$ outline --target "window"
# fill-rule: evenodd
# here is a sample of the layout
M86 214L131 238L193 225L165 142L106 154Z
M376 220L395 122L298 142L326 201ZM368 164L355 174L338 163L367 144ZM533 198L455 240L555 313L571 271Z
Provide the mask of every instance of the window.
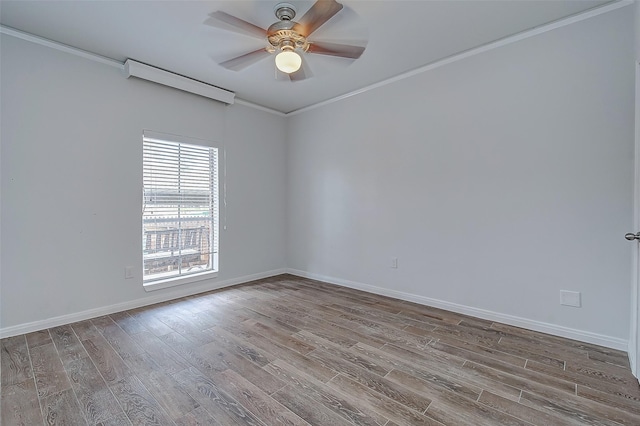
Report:
M143 138L143 211L142 215L143 235L143 281L145 285L164 283L180 279L179 285L184 282L183 277L200 275L218 271L218 148L180 142L171 139L186 139L162 135L160 138L145 131Z

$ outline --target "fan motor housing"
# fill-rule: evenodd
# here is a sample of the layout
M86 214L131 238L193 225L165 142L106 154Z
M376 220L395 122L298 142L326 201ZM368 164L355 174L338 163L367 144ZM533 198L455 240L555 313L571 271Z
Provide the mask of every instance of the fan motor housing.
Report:
M299 49L306 52L309 48L309 44L305 37L298 32L299 24L292 20L296 14L294 6L288 3L279 3L274 10L275 14L279 21L271 25L267 31L267 38L270 45L269 51L282 50L289 49L287 50Z
M306 52L309 48L309 44L306 38L295 31L291 29L282 29L272 32L269 27L268 40L271 46L275 49L281 49L286 46L296 49L300 49Z
M296 11L295 6L289 3L280 3L275 6L274 11L276 17L280 20L289 20L289 21L293 20L296 15Z

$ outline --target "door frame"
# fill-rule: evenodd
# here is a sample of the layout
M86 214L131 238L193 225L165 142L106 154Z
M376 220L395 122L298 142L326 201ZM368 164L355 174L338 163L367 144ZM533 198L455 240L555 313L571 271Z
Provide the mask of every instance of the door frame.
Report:
M628 352L631 370L635 377L640 380L640 267L639 261L640 253L640 246L637 242L632 249L632 269L630 327L629 347ZM633 228L631 232L638 232L640 229L640 61L635 61L635 133L634 156L634 176L633 195L634 199L633 212Z

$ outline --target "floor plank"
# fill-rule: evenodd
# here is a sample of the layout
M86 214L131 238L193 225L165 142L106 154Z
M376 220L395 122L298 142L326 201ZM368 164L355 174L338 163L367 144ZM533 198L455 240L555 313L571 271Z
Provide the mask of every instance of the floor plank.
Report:
M176 426L223 426L218 422L202 407L198 407L198 408L186 414L180 418L175 421Z
M349 396L338 395L327 385L301 371L281 360L278 360L264 368L280 378L294 388L308 396L313 400L342 417L347 421L359 425L377 425L386 423L387 419L375 413L369 412L360 408L360 402Z
M96 367L108 385L116 382L129 376L130 372L128 368L122 359L102 336L98 335L81 342Z
M131 423L127 416L123 413L123 414L110 418L103 422L97 424L96 426L131 426Z
M66 367L67 372L73 389L83 412L84 416L90 423L95 424L103 422L122 413L122 411L117 401L107 387L105 382L93 363L87 356L69 362Z
M49 395L41 399L42 413L46 425L80 425L87 424L72 389L68 389L58 393Z
M3 386L21 383L28 379L33 377L29 354L27 344L26 337L23 335L1 339L0 344L1 355L0 362L0 384Z
M216 375L216 383L225 391L262 421L268 425L276 424L280 425L301 426L308 426L308 423L287 409L250 382L232 370L226 370Z
M41 330L35 332L29 333L25 335L27 342L29 348L33 348L44 344L51 343L51 339L50 335L49 330Z
M110 318L121 328L128 334L131 335L137 334L143 332L148 332L148 329L140 322L136 319L131 316L126 312L120 312L110 315Z
M175 374L174 376L191 395L218 421L222 424L227 425L235 424L246 425L261 425L263 424L259 419L210 379L203 375L196 369L192 367Z
M423 415L422 412L418 412L364 385L353 380L345 375L339 374L327 384L343 395L349 395L356 398L367 406L369 410L387 418L391 421L403 425L440 425L443 424L434 419Z
M164 425L170 425L173 423L158 403L146 389L137 377L132 376L122 379L110 385L110 389L118 400L128 418L129 418L133 425L147 426Z
M210 359L216 359L220 368L213 375L209 375L210 378L215 377L219 371L224 371L229 369L239 374L243 377L249 380L256 386L265 392L270 394L284 387L285 383L265 371L261 366L242 356L234 352L226 350L223 345L219 344L215 341L203 346L202 349Z
M636 425L640 424L640 416L625 412L617 408L601 404L578 397L566 396L561 399L557 398L551 399L528 392L523 392L520 400L523 404L533 408L542 406L544 410L560 416L568 420L578 422L584 424L596 425L614 422L627 425ZM607 422L605 420L611 420Z
M1 401L0 410L0 424L6 425L27 426L42 424L42 419L38 396L33 379L28 379L21 383L10 385L3 385L0 390L0 397Z
M411 389L385 378L381 377L345 360L321 350L316 350L311 355L314 359L318 359L326 365L329 364L335 367L340 373L345 375L357 382L364 385L393 400L419 412L424 411L429 405L431 400L412 391Z
M282 359L294 366L307 372L314 377L321 381L325 382L329 380L338 373L335 369L325 366L309 357L300 354L274 342L267 336L262 335L249 330L245 335L248 342L254 345L262 351L272 354L275 359ZM229 331L238 330L235 326L225 327ZM241 330L247 331L248 329L241 324Z
M139 346L143 348L145 352L153 358L154 362L163 368L169 375L182 370L188 366L188 362L171 347L148 331L141 331L135 335L135 340Z
M55 345L60 358L65 366L69 363L88 356L88 354L77 337L73 329L70 325L64 325L50 329L51 333L51 338Z
M143 353L144 351L136 342L136 341L117 325L109 316L97 318L92 320L92 322L105 339L118 354L123 359Z
M336 425L345 423L345 420L333 411L323 405L319 404L313 399L290 385L288 385L271 396L277 401L301 418L310 424L317 425Z
M140 380L149 392L162 407L169 416L174 420L183 416L194 409L200 406L184 389L175 379L158 364L154 360L150 354L145 353L128 358L126 362L133 372Z
M564 419L551 413L544 412L499 396L488 391L483 390L478 402L533 424L543 424L559 426L568 425L574 425L578 424L566 419Z
M57 351L53 343L39 346L30 351L31 360L33 367L36 385L39 397L43 398L62 391L71 388L71 384Z

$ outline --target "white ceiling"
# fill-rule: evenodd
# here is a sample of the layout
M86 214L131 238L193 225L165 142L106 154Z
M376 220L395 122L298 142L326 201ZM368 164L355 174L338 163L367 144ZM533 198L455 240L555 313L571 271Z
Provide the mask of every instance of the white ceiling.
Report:
M355 61L321 55L306 55L304 59L313 73L313 77L296 83L276 80L273 60L269 57L240 72L227 70L217 63L266 45L255 38L205 25L210 13L220 10L265 28L276 21L273 10L279 0L241 1L2 1L0 5L0 21L2 25L123 62L130 58L235 92L238 98L282 112L289 112L351 92L461 52L611 2L602 0L506 1L473 0L469 1L377 1L343 0L344 9L313 34L309 40L335 41L356 44L366 41L367 47L362 57ZM299 19L314 1L288 1L297 7Z

